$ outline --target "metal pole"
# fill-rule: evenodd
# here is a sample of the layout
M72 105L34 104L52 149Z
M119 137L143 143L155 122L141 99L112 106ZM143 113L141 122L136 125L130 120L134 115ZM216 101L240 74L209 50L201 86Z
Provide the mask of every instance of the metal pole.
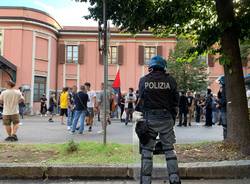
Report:
M108 60L107 49L108 51L107 44L107 25L106 8L106 0L103 0L103 18L104 30L103 28L104 34L104 38L103 53L104 71L104 131L103 144L106 145L107 139L107 119L108 107L107 109L108 101Z

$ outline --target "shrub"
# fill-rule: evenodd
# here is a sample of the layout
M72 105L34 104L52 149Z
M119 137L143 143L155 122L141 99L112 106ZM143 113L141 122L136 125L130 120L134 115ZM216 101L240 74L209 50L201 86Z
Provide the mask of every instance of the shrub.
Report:
M69 153L73 153L79 151L79 144L75 142L73 141L75 140L71 140L71 142L70 140L66 146L66 152Z

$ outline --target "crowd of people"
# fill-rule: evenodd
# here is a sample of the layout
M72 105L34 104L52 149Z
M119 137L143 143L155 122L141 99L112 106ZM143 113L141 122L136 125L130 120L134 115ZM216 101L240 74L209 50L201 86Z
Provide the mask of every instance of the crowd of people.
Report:
M205 121L205 126L209 127L216 124L221 125L222 123L221 112L223 104L222 105L223 100L225 100L223 96L222 95L222 88L220 88L220 89L217 94L218 95L212 94L211 89L207 89L207 93L202 95L203 94L197 93L194 96L189 90L187 93L183 92L181 92L179 103L179 112L178 116L179 118L179 122L178 126L185 126L189 125L190 127L193 120L198 124L202 121Z
M41 106L40 110L41 116L47 116L48 112L50 116L48 122L54 122L53 118L56 113L57 109L59 109L60 120L62 125L67 125L67 128L73 135L77 130L79 134L82 134L84 130L84 125L88 126L88 132L92 132L93 121L95 114L100 114L101 98L101 94L97 100L96 92L91 90L91 83L87 82L78 89L77 86L68 87L64 87L57 100L55 94L51 94L49 101L49 108L47 108L47 100L44 94L41 98ZM66 116L66 121L65 119ZM78 124L79 121L79 126Z
M47 99L45 93L40 100L40 116L49 116L48 122L54 122L54 118L55 114L59 113L62 126L63 125L67 125L67 130L73 134L77 131L82 134L86 126L88 127L87 131L92 132L94 117L97 116L98 120L102 122L102 129L97 132L99 133L103 133L104 122L103 118L104 114L102 106L104 101L103 84L102 85L102 90L97 92L91 90L91 84L87 81L78 91L77 86L64 87L56 99L56 94L51 94L49 100L47 108ZM220 89L217 95L213 95L210 89L208 89L206 94L196 93L194 96L191 91L185 92L180 92L179 103L178 105L179 109L176 117L179 122L178 126L191 126L192 122L196 122L198 124L203 121L205 121L205 126L209 127L216 124L221 125L222 121L221 104L222 97ZM122 93L118 94L110 92L108 101L110 105L109 110L110 113L107 117L107 122L111 124L111 118L117 118L126 125L130 122L132 122L133 117L133 113L135 110L138 99L138 91L134 91L134 88L129 88L127 93ZM23 118L25 106L23 99L19 102L19 113L21 118ZM19 91L23 97L22 91L20 88Z
M93 123L94 116L98 116L98 121L101 121L101 112L103 100L103 83L102 86L102 91L96 92L91 90L91 84L87 82L84 86L81 86L79 93L76 86L70 87L72 88L65 87L59 96L58 103L53 93L49 100L49 109L46 105L47 100L45 94L41 99L41 111L40 109L41 116L46 116L48 111L50 115L49 122L53 122L53 118L58 105L59 109L59 113L61 117L61 124L63 125L67 124L67 129L70 131L75 132L78 127L81 134L84 129L84 122L88 127L88 131L91 132ZM186 93L182 91L179 98L177 120L180 123L176 126L191 126L193 121L198 124L204 121L206 126L209 127L216 124L221 125L222 121L221 114L221 99L222 101L221 89L216 96L208 89L206 94L197 93L194 95L190 90ZM133 113L135 110L138 99L138 91L135 92L133 88L129 88L128 92L120 94L110 93L109 96L109 109L110 113L106 122L111 123L111 118L117 118L126 125L130 122L132 122L133 117ZM88 98L84 98L82 93L87 94ZM66 124L63 117L67 117ZM76 127L79 120L80 126ZM76 112L83 110L86 112ZM100 133L104 131L101 129Z
M49 113L49 122L54 122L53 118L58 108L59 108L59 114L61 118L61 124L63 125L67 124L67 129L73 133L78 129L80 134L82 134L84 129L84 125L88 126L88 132L92 132L92 128L95 115L98 117L98 121L102 121L102 128L104 122L103 118L104 116L103 107L104 99L103 82L101 85L101 91L96 92L91 89L91 83L87 82L82 86L81 86L79 92L76 86L68 87L63 88L57 101L54 94L52 94L49 100L49 108L47 108L47 100L44 94L40 100L40 112L41 116L47 116ZM133 118L133 114L138 97L134 92L134 88L129 88L128 94L118 94L111 92L108 95L108 99L109 106L108 111L110 112L107 117L107 123L111 125L111 118L120 118L120 121L125 123L126 126ZM103 134L103 129L98 132ZM79 121L79 126L77 125Z

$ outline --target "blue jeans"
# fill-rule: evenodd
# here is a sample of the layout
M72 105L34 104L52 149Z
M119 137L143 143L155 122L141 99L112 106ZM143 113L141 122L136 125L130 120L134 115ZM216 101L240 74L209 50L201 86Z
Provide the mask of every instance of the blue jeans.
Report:
M212 120L213 124L216 124L218 121L218 112L216 111L212 111Z
M79 133L83 133L84 129L84 122L86 114L86 111L84 110L80 110L82 111L75 110L74 115L73 125L72 128L72 132L75 132L79 118L80 120L80 126Z
M74 110L71 110L69 107L68 109L68 113L67 111L68 115L67 122L67 126L71 127L74 119Z
M227 113L225 111L221 111L221 117L223 129L223 136L225 140L227 137Z

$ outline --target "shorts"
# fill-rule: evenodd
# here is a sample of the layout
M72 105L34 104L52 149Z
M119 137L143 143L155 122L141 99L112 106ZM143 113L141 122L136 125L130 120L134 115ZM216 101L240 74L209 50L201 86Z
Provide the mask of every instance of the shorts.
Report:
M10 124L13 123L15 125L19 124L20 120L19 119L19 114L15 114L11 115L3 115L3 125L8 126L12 125Z
M55 112L54 111L54 106L53 105L49 107L48 111L51 113Z
M87 115L85 116L90 117L94 117L94 109L91 107L92 108L88 107L87 110Z
M64 116L64 114L67 118L68 116L68 109L61 109L60 112L60 116Z

